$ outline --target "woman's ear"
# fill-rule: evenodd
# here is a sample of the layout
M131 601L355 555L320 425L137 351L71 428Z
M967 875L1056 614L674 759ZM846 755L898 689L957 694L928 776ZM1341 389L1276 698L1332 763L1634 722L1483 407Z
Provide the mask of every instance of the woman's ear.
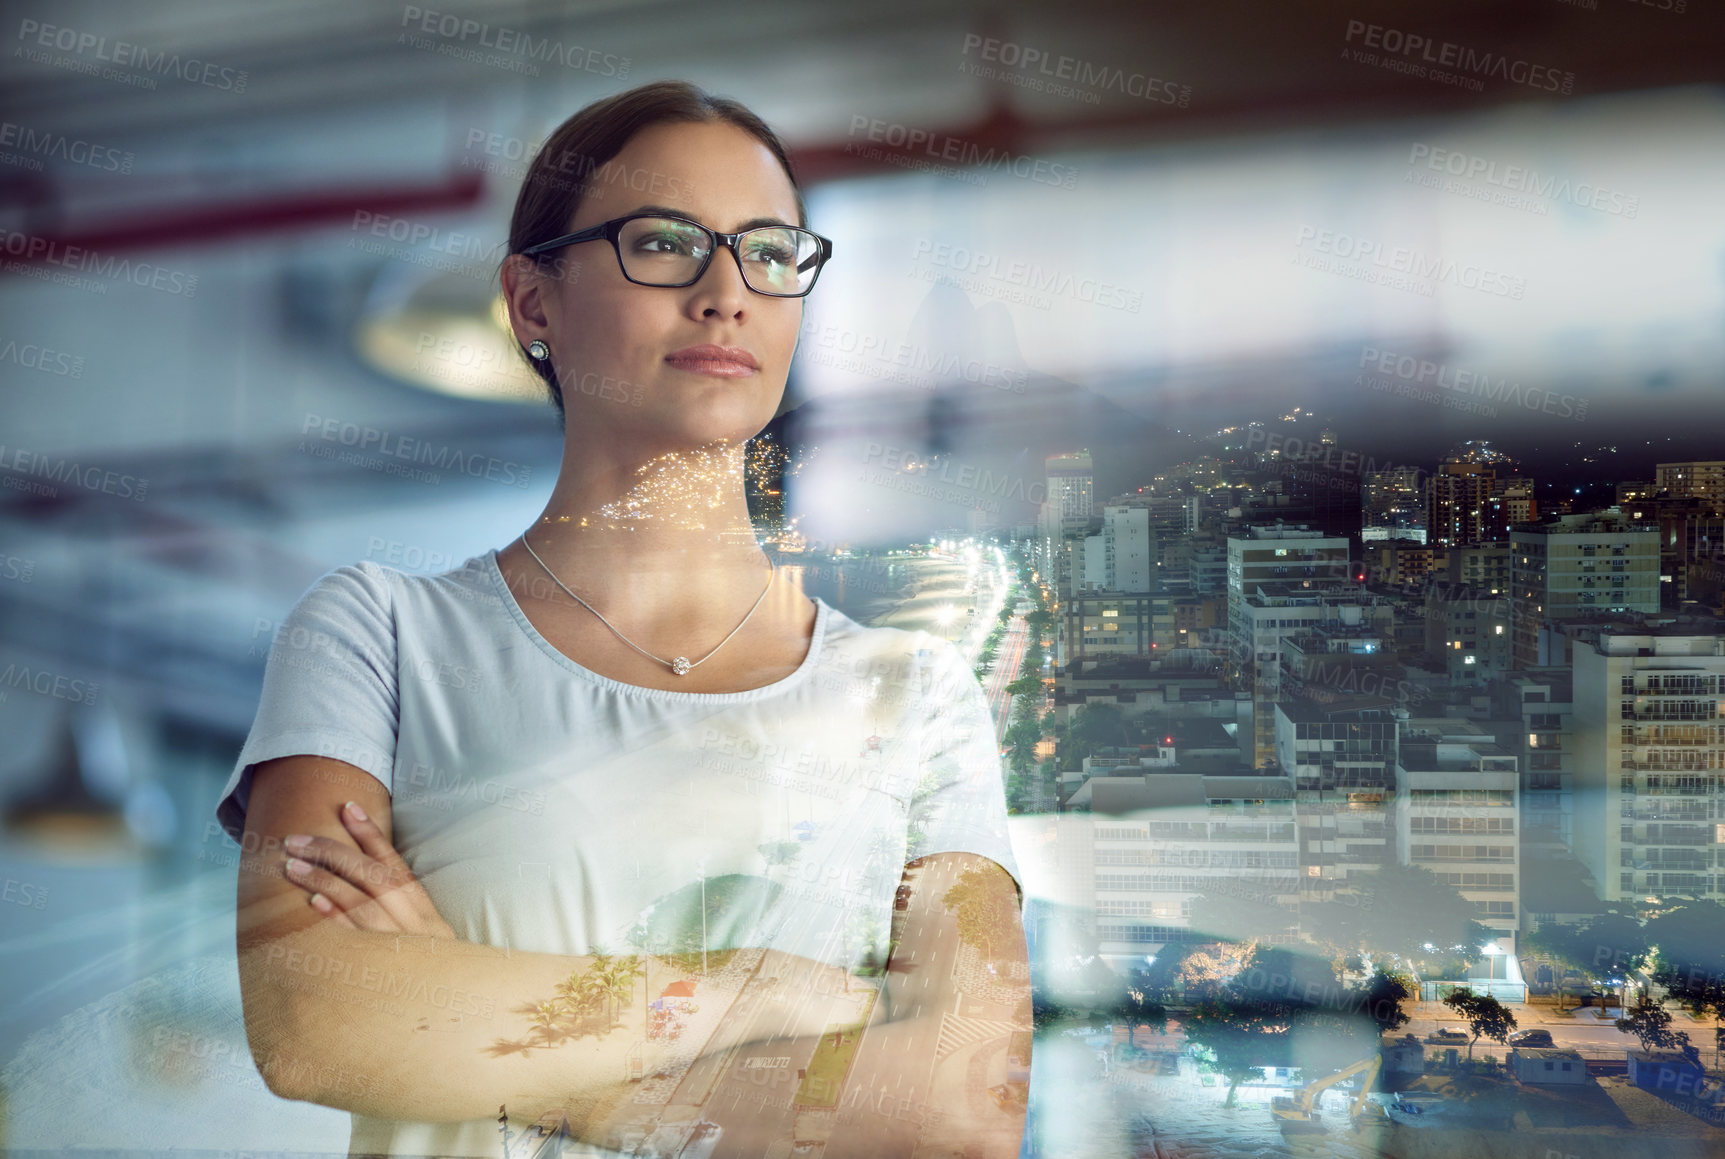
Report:
M511 326L523 345L535 338L549 337L545 332L549 322L547 297L551 292L547 279L531 258L518 254L510 254L499 272L502 295Z

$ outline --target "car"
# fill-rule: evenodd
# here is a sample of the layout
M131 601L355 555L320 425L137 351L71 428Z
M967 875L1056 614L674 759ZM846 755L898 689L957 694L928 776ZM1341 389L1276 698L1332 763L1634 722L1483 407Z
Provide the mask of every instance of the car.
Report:
M1396 1092L1392 1097L1392 1104L1397 1111L1411 1115L1421 1115L1437 1109L1443 1104L1444 1097L1440 1092L1417 1090Z
M1508 1043L1515 1047L1540 1048L1551 1048L1555 1046L1551 1033L1544 1029L1529 1029L1509 1034Z
M1428 1035L1426 1042L1434 1044L1466 1044L1473 1038L1465 1029L1454 1026L1438 1027L1432 1034Z
M894 907L897 910L908 910L911 892L909 885L901 885L896 889Z

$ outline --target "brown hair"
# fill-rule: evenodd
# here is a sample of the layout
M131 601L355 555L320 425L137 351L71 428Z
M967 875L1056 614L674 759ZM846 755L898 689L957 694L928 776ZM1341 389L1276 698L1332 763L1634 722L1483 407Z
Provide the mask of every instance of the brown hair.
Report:
M508 255L568 232L567 225L596 184L607 176L605 168L643 128L666 123L723 122L746 131L767 147L782 165L794 191L798 225L806 225L806 208L786 151L775 133L755 114L734 99L709 94L690 82L661 81L645 84L590 104L568 118L549 136L532 161L519 192L511 219L508 240ZM529 366L546 382L561 428L565 420L565 403L550 360L533 360L522 352ZM541 268L560 267L564 251L558 250L532 256Z

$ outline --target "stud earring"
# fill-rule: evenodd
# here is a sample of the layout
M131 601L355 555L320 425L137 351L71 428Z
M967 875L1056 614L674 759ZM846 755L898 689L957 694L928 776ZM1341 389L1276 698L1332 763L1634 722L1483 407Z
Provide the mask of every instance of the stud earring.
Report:
M529 343L527 350L531 357L539 361L543 361L549 357L550 351L545 342L535 338Z

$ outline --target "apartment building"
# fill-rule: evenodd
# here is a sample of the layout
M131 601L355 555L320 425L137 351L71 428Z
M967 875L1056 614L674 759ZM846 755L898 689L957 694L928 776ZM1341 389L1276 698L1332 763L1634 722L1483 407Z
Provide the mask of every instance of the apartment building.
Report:
M1252 721L1249 756L1255 767L1263 767L1276 759L1275 706L1282 693L1283 642L1291 636L1310 636L1322 627L1363 630L1370 639L1380 640L1388 636L1394 612L1390 604L1374 596L1362 596L1355 585L1342 583L1312 584L1262 584L1236 604L1233 634L1235 651L1233 674L1236 689L1251 693Z
M1593 875L1607 901L1641 897L1696 896L1720 899L1725 895L1725 853L1720 837L1725 828L1725 634L1674 621L1652 628L1602 626L1576 633L1573 658L1574 852Z
M1514 663L1521 669L1565 664L1567 657L1551 654L1552 634L1540 632L1545 622L1567 620L1603 613L1657 613L1660 609L1659 533L1656 525L1633 521L1616 507L1602 512L1564 516L1547 523L1517 525L1511 532Z
M1486 588L1432 583L1426 590L1423 615L1424 651L1440 661L1451 685L1480 685L1511 670L1514 664L1513 606L1507 586L1498 594L1491 594Z
M1674 498L1692 497L1706 500L1716 507L1725 504L1725 461L1697 461L1691 462L1656 464L1655 489Z
M1573 683L1570 669L1539 669L1508 674L1493 685L1493 719L1520 721L1520 728L1505 747L1517 755L1521 772L1522 844L1524 851L1542 847L1549 852L1574 849L1574 761L1575 757Z
M1379 695L1355 695L1324 702L1301 697L1286 697L1275 704L1277 760L1293 781L1299 849L1298 881L1302 903L1333 899L1337 890L1359 886L1358 876L1375 872L1393 853L1391 814L1400 727L1393 701Z
M1068 803L1068 808L1090 814L1087 831L1065 824L1057 829L1063 878L1082 873L1077 850L1089 846L1095 934L1102 959L1122 974L1171 943L1212 940L1216 935L1193 910L1195 900L1206 893L1279 906L1294 914L1298 854L1292 789L1286 777L1256 775L1242 768L1229 773L1180 771L1194 764L1169 750L1134 766L1146 770L1135 776L1124 769L1090 777Z
M1519 801L1520 777L1516 755L1497 742L1496 735L1471 722L1444 718L1407 720L1399 744L1396 772L1397 807L1394 812L1401 863L1430 869L1476 906L1476 920L1500 934L1513 937L1519 925Z

